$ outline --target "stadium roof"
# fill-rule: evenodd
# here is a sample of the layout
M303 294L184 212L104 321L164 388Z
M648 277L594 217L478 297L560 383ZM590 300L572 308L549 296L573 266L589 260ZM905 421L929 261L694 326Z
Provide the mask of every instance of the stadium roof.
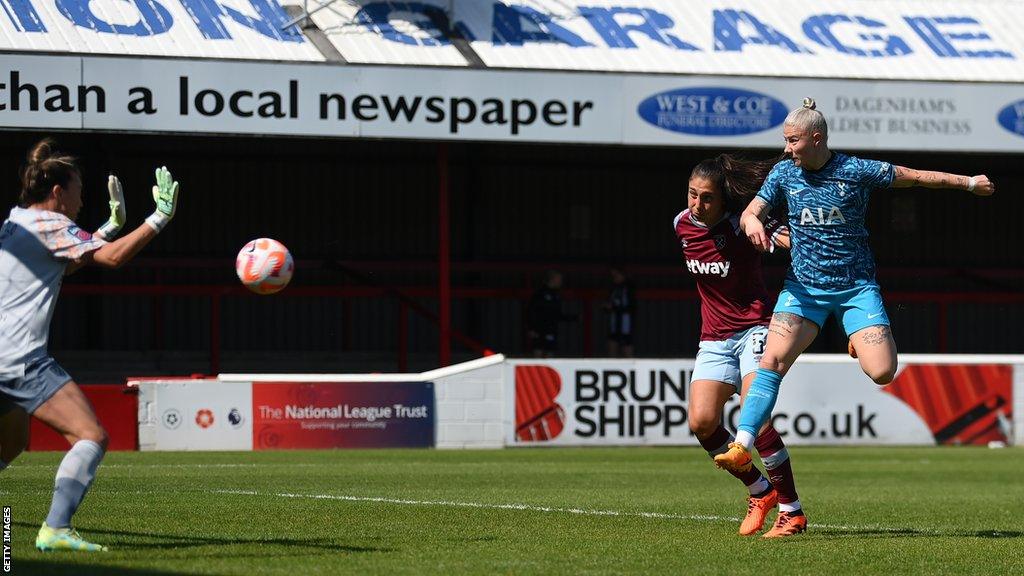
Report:
M950 3L927 0L777 0L773 1L541 0L506 2L471 0L425 0L415 3L338 0L312 15L312 20L350 63L472 66L453 45L452 38L464 37L484 66L495 68L544 69L684 74L974 81L1024 81L1024 37L1019 30L1024 19L1024 3L1013 0L970 0Z
M1011 82L1024 82L1024 34L1020 33L1024 4L1018 0L820 0L812 3L799 0L662 1L658 0L423 0L408 2L365 0L243 0L153 0L146 2L115 2L107 0L23 0L5 3L5 15L0 17L0 50L118 55L375 64L741 76ZM311 12L311 23L302 34L295 16Z
M831 143L845 148L1024 152L1024 2L1017 0L821 0L817 2L736 0L421 0L402 2L370 0L244 0L8 0L0 22L0 127L353 137L560 142L603 144L779 148L782 119L808 95L815 97L829 120Z

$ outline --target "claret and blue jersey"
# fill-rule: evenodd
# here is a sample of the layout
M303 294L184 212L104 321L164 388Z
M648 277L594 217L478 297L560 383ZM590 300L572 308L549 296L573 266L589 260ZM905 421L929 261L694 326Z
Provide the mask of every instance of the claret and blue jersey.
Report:
M775 165L757 195L775 209L786 202L791 239L792 266L788 278L808 287L829 291L846 289L875 281L875 266L864 222L870 194L873 190L890 187L894 178L894 169L891 163L862 159L834 152L828 162L818 170L806 170L787 160Z

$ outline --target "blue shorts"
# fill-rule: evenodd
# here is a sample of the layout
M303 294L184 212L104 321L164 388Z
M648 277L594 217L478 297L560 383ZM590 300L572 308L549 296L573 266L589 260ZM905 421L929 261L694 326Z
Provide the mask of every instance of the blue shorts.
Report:
M764 351L767 334L767 326L755 326L742 332L737 333L723 341L701 341L690 381L709 380L722 382L732 385L739 392L744 376L758 369L759 363Z
M871 282L848 289L836 291L827 291L804 286L796 282L786 280L774 309L775 313L785 312L794 314L807 319L822 327L830 314L834 314L842 323L847 336L867 327L878 325L890 325L877 283Z
M31 415L40 406L52 397L59 389L72 380L70 376L52 357L45 356L29 361L25 368L25 373L23 377L0 381L0 413L5 413L14 406L19 406Z

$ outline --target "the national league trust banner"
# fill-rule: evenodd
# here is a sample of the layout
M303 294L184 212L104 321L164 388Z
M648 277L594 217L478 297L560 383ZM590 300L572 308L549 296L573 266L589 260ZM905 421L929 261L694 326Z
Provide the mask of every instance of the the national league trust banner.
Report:
M432 447L434 443L434 390L431 382L309 383L283 382L254 382L252 386L253 404L253 450L287 449L414 447Z
M788 444L986 444L993 441L1009 442L1014 366L1009 364L903 364L893 383L881 388L864 375L856 361L841 359L830 362L798 362L784 379L772 422ZM508 437L508 445L697 445L697 440L689 431L687 420L693 360L522 360L508 361L506 369L507 394L513 396L515 420ZM738 395L725 405L726 426L734 431L739 415Z
M435 440L435 396L433 382L223 382L212 380L187 380L154 383L152 400L141 407L142 411L153 412L153 445L159 450L253 450L412 447L433 447Z

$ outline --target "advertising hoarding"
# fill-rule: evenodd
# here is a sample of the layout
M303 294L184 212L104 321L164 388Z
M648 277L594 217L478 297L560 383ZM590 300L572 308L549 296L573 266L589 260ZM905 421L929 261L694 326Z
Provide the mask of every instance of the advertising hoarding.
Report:
M282 449L367 448L399 447L433 447L435 425L433 384L429 382L316 383L272 382L255 382L253 386L253 450Z
M787 111L799 107L805 95L814 97L830 124L830 146L839 149L1021 152L1024 148L1024 84L793 79L720 76L676 76L380 67L99 57L72 57L22 54L0 56L0 128L44 128L123 131L503 141L782 149L781 125Z
M982 444L1011 441L1013 364L986 364L910 363L902 367L893 383L881 388L865 376L856 362L848 359L829 362L798 362L784 379L772 422L788 444ZM698 445L697 439L689 431L687 420L692 360L510 360L506 367L509 401L514 402L516 418L508 433L509 445ZM734 431L739 414L738 396L733 396L723 408L726 427Z

